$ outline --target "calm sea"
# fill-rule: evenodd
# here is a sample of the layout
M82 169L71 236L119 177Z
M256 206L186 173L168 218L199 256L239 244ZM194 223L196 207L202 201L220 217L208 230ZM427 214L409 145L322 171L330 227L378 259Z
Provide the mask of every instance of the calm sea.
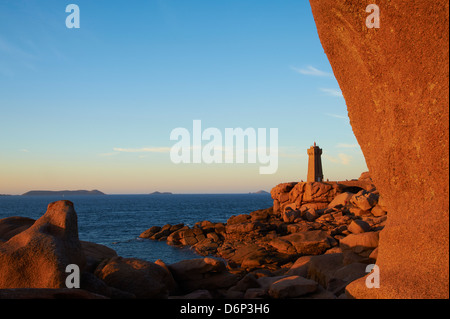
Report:
M272 200L269 194L215 194L199 195L176 194L172 195L117 195L95 196L0 196L0 219L13 216L22 216L37 219L44 214L49 203L58 200L65 199L73 202L78 216L79 240L89 241L105 245L113 249L122 257L134 257L150 261L160 259L169 264L185 259L196 258L200 257L189 249L185 249L170 246L163 242L139 239L138 236L145 230L155 225L159 226L182 223L192 226L199 221L208 220L212 222L225 222L230 216L254 211L272 206Z

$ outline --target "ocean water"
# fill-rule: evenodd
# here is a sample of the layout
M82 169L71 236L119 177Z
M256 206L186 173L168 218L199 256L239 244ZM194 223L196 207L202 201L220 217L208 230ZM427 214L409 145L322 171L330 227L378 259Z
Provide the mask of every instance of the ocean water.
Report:
M122 257L134 257L154 262L158 259L162 259L167 264L190 258L198 258L200 257L188 248L180 248L167 245L165 241L161 242L137 238L141 233L152 226L159 226L182 223L191 227L197 222L207 220L214 222L225 222L231 216L266 208L272 206L271 196L267 194L192 194L176 194L172 195L117 195L95 196L0 196L0 219L13 216L19 216L37 219L45 213L48 204L54 201L65 199L73 202L78 218L79 240L89 241L105 245L113 249Z

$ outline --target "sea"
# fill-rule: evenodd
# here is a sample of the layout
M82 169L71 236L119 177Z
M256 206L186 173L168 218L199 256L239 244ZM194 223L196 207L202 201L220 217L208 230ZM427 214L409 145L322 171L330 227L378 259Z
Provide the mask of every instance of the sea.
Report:
M39 219L45 212L49 203L62 199L72 201L78 218L79 239L104 245L115 250L119 256L130 258L137 258L153 262L160 259L168 265L186 259L201 258L192 249L170 246L164 241L156 241L138 238L141 233L152 226L160 226L183 223L191 227L197 222L207 220L213 222L226 222L229 217L271 207L273 203L270 194L166 194L161 195L105 195L69 196L0 196L0 219L13 216L19 216Z

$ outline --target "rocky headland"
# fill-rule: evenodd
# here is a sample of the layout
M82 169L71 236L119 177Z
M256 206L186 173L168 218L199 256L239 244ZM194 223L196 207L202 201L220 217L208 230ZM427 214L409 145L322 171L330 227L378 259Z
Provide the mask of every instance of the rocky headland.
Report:
M21 217L11 217L0 220L0 298L185 298L189 299L204 298L345 298L345 287L352 281L365 275L366 264L376 262L379 232L383 229L387 216L383 201L368 177L363 178L348 185L336 182L322 183L284 183L273 188L271 193L275 206L266 209L230 217L226 223L200 221L191 228L182 224L151 227L140 235L141 238L164 241L171 245L192 247L199 255L198 259L185 260L174 264L166 264L161 260L151 262L135 258L124 258L108 247L90 242L80 241L78 237L77 218L72 202L62 201L51 203L43 216L37 220ZM65 281L68 275L65 270L68 264L77 264L81 270L81 289L67 289Z

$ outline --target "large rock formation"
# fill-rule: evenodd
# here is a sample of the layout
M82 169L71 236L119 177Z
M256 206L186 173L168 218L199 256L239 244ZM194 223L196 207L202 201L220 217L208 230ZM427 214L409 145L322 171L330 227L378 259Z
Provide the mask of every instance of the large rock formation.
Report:
M78 236L77 216L71 202L67 201L59 201L48 205L47 212L30 226L24 225L21 229L27 228L20 232L20 227L16 234L0 245L0 288L65 288L66 272L66 266L70 264L77 264L82 270L86 262ZM10 234L14 234L15 230L11 228ZM30 220L26 220L24 224L29 224ZM12 221L8 220L10 227ZM13 220L17 223L18 219Z
M383 198L389 213L389 222L381 234L377 262L380 269L381 285L380 289L367 289L363 278L347 287L347 294L359 298L449 298L449 292L449 81L449 2L444 0L431 1L423 0L379 0L375 2L380 7L380 28L366 28L366 18L370 15L364 10L373 1L347 0L310 0L320 39L331 64L346 101L353 130L363 152L374 183Z

